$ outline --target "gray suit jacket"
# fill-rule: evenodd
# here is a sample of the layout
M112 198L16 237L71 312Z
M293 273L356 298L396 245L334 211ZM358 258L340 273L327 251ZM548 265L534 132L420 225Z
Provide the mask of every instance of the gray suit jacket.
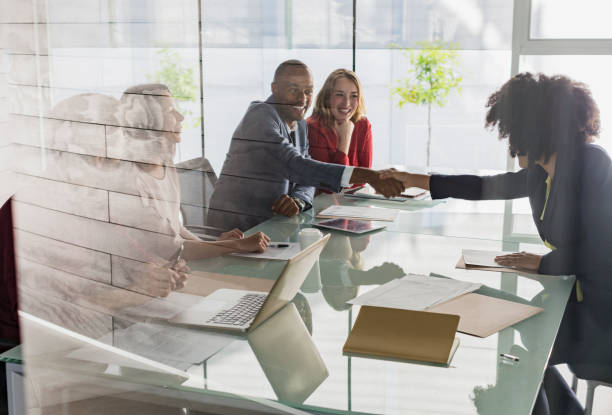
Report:
M226 231L235 227L246 230L273 216L271 205L283 194L300 198L311 205L316 186L336 192L341 191L341 180L345 166L319 162L311 159L308 153L307 126L304 120L299 121L296 132L296 146L292 144L289 138L289 129L272 104L271 97L265 102L252 102L235 131L219 178L212 196L207 219L207 225L218 227Z

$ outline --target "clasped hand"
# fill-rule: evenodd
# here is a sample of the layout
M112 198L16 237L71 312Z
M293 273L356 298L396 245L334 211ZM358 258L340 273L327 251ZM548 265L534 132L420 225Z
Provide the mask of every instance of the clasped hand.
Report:
M350 120L344 120L340 121L336 120L335 119L333 129L336 134L338 138L337 146L337 150L339 150L346 154L348 154L351 142L352 135L354 130L354 123Z
M271 239L266 234L259 232L245 238L243 233L237 228L235 228L230 231L221 234L218 241L231 240L236 240L236 247L239 251L248 252L264 252L268 247Z
M190 270L184 259L180 259L170 268L168 268L161 266L153 268L148 274L149 278L146 279L146 285L144 281L137 281L137 290L142 290L148 294L158 297L167 297L172 291L182 289L185 285L187 280L190 276Z
M270 209L274 212L289 217L293 217L299 213L300 209L296 202L291 197L286 194L284 194L275 201Z
M393 177L381 177L381 172L374 171L375 175L367 181L374 189L378 193L382 194L387 198L393 197L400 196L405 189L404 184L400 181Z

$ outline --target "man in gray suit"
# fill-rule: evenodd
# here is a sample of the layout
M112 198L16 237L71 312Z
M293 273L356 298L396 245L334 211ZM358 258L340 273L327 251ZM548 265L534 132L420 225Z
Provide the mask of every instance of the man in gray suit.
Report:
M280 64L276 71L271 85L272 94L265 102L253 101L235 131L218 181L211 199L207 224L226 230L236 228L246 230L277 214L292 216L311 207L316 187L338 192L351 183L369 183L379 192L388 197L398 195L405 189L400 182L393 180L381 180L376 170L320 162L311 159L308 153L307 127L304 117L313 97L313 85L311 73L305 64L297 60L289 60Z

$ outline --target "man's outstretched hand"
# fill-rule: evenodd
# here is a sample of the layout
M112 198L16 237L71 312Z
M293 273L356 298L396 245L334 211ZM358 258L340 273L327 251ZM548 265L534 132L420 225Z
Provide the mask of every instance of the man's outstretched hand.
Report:
M366 182L372 186L376 191L376 192L381 194L388 198L401 195L405 188L404 184L400 181L392 177L384 178L380 178L380 172L370 169L356 167L353 171L350 181L352 183L361 183Z
M384 179L377 178L375 179L366 181L376 190L376 192L381 194L388 198L398 196L400 196L405 189L403 183L397 180L392 178Z

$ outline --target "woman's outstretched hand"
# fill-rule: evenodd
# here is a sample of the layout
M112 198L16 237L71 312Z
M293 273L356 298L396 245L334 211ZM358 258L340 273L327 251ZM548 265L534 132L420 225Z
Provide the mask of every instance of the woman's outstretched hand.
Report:
M393 168L388 168L390 169L381 170L379 177L381 179L389 179L391 178L401 182L405 188L416 187L426 190L430 190L429 184L430 182L430 176L428 175L408 173L399 171Z
M500 265L532 271L538 272L539 268L541 262L542 256L525 252L516 253L505 255L495 257L495 262Z

